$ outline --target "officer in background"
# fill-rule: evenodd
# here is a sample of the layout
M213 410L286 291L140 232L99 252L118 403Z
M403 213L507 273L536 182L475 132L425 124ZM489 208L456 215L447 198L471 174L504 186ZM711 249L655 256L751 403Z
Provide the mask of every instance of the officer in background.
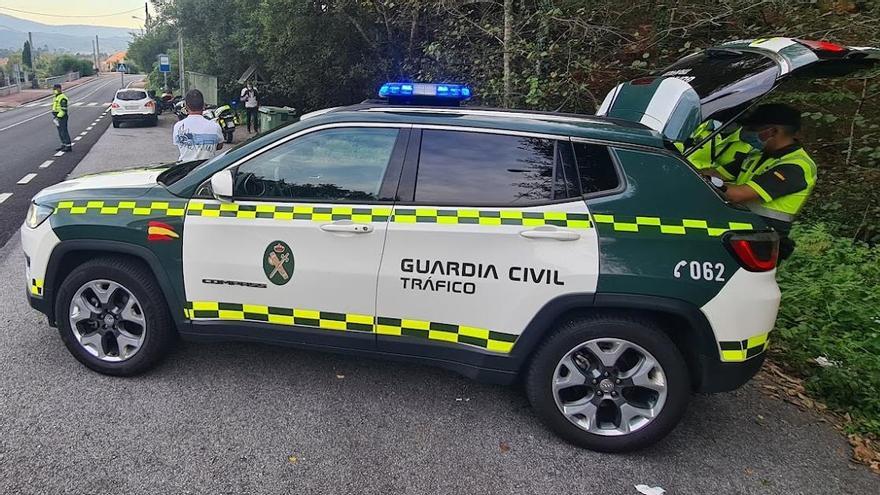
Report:
M730 202L746 205L751 210L764 218L781 235L779 259L783 260L790 256L794 249L794 243L788 236L793 221L814 188L817 178L817 168L815 163L799 142L797 135L801 127L801 115L799 110L785 104L767 104L759 106L743 119L740 138L755 149L744 160L735 160L714 169L715 174L726 182L722 189Z
M742 128L737 128L732 132L726 132L732 126L728 126L701 147L690 154L686 159L698 170L711 169L724 166L738 160L742 161L753 150L752 146L741 139ZM695 134L692 142L697 143L706 138L714 129L708 128L700 135ZM704 127L701 126L698 131Z
M53 88L54 96L52 105L53 123L56 125L61 142L61 146L55 151L72 151L71 139L68 130L68 97L63 93L61 84L54 84Z

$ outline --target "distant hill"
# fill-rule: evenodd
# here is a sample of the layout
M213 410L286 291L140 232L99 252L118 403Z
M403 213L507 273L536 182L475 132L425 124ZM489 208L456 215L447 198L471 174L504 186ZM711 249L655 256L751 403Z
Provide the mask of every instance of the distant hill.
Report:
M26 40L28 31L32 32L34 44L37 48L47 47L51 51L63 51L75 53L92 53L92 47L91 41L98 34L101 52L110 53L127 49L133 29L82 25L49 25L10 16L0 13L0 48L20 49Z

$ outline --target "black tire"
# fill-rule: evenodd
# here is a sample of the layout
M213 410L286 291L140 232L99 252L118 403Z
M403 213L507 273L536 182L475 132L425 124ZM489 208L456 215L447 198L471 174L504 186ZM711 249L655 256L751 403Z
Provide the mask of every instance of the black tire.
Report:
M157 125L158 127L159 119L158 115L156 115L152 117L150 121L150 126L156 127Z
M66 346L75 358L90 369L103 374L117 376L129 376L141 373L155 366L167 353L169 347L176 337L176 332L161 290L152 273L137 261L123 257L108 256L89 261L73 269L60 285L57 292L55 313L57 318L60 335ZM114 362L103 361L89 353L77 340L71 328L69 318L71 301L78 289L88 282L103 279L121 284L132 293L139 302L146 322L146 327L143 344L135 354L124 361Z
M602 452L625 452L644 448L660 440L673 430L684 414L691 394L690 376L684 359L675 345L663 331L654 322L620 315L597 315L572 319L563 324L543 342L535 353L528 369L525 381L526 392L532 406L545 423L562 438L574 444L590 450ZM662 368L666 376L667 396L662 409L650 423L630 433L617 436L606 436L586 431L568 420L556 404L551 385L558 363L572 349L580 344L596 338L613 338L626 340L641 347L653 355Z
M120 127L120 123L118 120L114 119L112 120L112 124L114 128L118 128Z

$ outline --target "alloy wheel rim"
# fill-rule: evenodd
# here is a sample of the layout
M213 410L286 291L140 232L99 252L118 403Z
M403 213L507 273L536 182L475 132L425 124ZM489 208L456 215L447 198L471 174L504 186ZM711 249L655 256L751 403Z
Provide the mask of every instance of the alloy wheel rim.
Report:
M559 411L573 424L590 433L605 436L616 436L625 435L641 429L649 424L659 415L666 401L668 391L665 372L654 356L642 347L623 339L613 338L598 338L579 344L567 352L555 367L551 385L554 399Z
M69 315L70 326L77 341L88 353L104 362L119 362L127 360L137 354L144 342L147 331L146 319L141 304L129 289L116 282L100 279L85 283L76 291L71 301Z

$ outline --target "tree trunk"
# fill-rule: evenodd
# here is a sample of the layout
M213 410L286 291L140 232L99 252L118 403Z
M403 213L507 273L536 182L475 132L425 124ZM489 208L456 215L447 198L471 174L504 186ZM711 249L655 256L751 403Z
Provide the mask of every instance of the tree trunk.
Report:
M510 107L512 103L511 60L511 46L513 35L513 0L504 0L504 5L503 54L503 103L504 107Z

